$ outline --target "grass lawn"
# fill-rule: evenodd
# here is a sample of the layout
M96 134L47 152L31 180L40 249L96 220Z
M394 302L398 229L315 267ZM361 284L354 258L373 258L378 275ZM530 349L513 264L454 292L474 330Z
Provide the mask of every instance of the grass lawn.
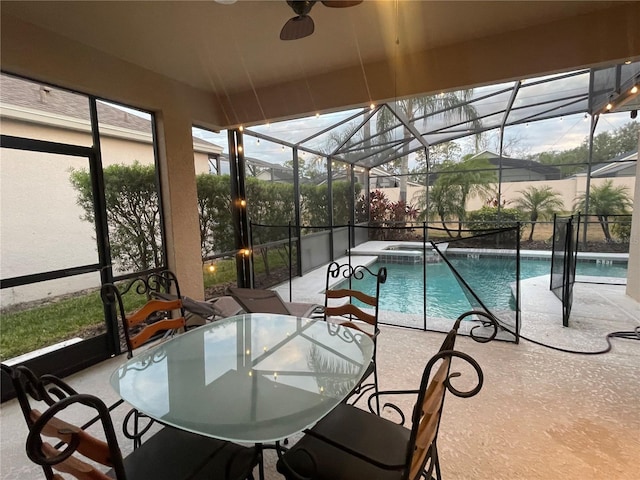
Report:
M2 313L0 328L0 362L65 340L95 334L96 327L104 326L104 312L99 290L62 297L53 302L27 309ZM205 265L203 276L205 289L217 285L236 282L236 272L235 259L223 259L211 264L215 266L213 272ZM134 310L144 304L146 296L129 294L124 296L126 311ZM275 251L269 251L269 262L272 268L281 267L283 263L283 257ZM264 265L262 261L256 261L256 273L264 273Z

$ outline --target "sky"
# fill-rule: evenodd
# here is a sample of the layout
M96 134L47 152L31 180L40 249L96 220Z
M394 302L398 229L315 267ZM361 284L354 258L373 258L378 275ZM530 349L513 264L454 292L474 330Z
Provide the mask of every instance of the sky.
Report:
M512 146L508 147L509 154L517 158L529 154L567 150L579 146L589 134L590 122L589 116L585 120L584 113L565 117L533 122L527 125L507 127L505 134L505 143L513 142ZM314 117L289 121L282 125L278 124L272 127L261 126L258 131L277 138L304 138L326 127L330 119L336 120L328 116L323 122L322 115L318 118ZM245 135L245 155L273 163L281 164L291 160L291 149L277 144ZM595 133L596 135L604 131L612 131L631 121L628 111L600 116ZM227 135L225 130L218 134L200 129L194 129L194 135L223 147L225 153L228 153ZM463 154L474 152L475 143L473 138L458 140ZM498 135L490 135L488 149L498 152Z

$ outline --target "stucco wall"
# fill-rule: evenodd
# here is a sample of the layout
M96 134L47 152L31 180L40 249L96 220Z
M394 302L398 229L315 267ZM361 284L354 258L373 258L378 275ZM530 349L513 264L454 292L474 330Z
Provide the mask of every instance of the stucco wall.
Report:
M632 221L632 228L631 232L629 257L626 294L640 302L640 162L636 163L636 173L634 190L635 194L634 201L634 207ZM637 142L640 150L640 134Z
M90 264L98 263L94 225L81 219L85 211L76 203L77 195L70 182L70 169L89 169L88 160L82 158L3 149L1 153L0 184L0 242L2 249L0 268L2 279ZM0 305L5 306L22 302L42 299L101 285L97 274L77 276L59 280L0 290ZM103 165L122 164L128 165L137 161L143 164L153 163L154 157L151 131L144 134L133 132L131 138L102 135L101 142ZM3 134L87 146L91 145L91 137L88 131L76 131L14 120L0 117L0 128ZM196 152L194 156L194 172L208 173L208 153Z

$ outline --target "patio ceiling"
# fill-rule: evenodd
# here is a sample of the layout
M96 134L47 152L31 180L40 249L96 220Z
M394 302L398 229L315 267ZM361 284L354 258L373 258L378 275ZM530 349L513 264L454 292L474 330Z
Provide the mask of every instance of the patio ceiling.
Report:
M220 113L215 124L202 125L213 129L263 123L349 108L360 108L398 98L511 81L502 87L512 89L514 79L640 59L640 11L636 2L572 1L545 2L542 9L539 2L488 2L366 1L355 7L343 9L328 8L317 2L311 13L316 25L313 36L293 41L280 41L278 35L282 25L294 15L285 1L239 1L229 6L213 1L119 2L2 2L2 31L35 26L208 94ZM441 125L415 118L412 127L424 134L425 141L414 140L410 149L463 133L468 125ZM536 111L519 109L517 97L508 122L544 115L543 106ZM485 125L505 122L504 112L483 107L478 97L474 106L483 108ZM585 103L583 91L576 91L573 105L549 104L548 108L573 110ZM1 57L11 59L16 46L3 40ZM503 103L508 103L512 90L500 93ZM10 64L11 73L22 73Z

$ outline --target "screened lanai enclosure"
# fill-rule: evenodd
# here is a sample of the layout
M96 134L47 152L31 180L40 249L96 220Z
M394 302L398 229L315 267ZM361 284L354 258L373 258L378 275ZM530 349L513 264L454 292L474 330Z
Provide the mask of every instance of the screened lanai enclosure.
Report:
M228 151L216 161L214 172L231 172L234 215L242 227L236 231L238 277L245 286L270 287L323 266L346 255L353 263L370 255L409 282L391 286L382 297L416 290L416 299L388 300L388 309L406 314L403 320L392 323L419 328L437 327L439 319L455 320L455 308L494 308L518 334L519 278L551 273L550 255L553 245L553 214L575 214L580 227L579 249L594 255L576 266L581 277L614 282L625 275L637 157L639 63L630 63L602 69L588 69L423 97L411 98L292 121L248 127L228 133ZM448 297L444 303L455 303L454 312L443 313L437 303L437 287L446 286L459 292L460 305ZM486 272L496 273L488 290ZM196 135L217 140L202 130ZM219 252L207 258L212 262L221 257ZM359 245L376 242L373 247L360 249ZM606 253L604 262L596 253Z
M597 69L587 69L421 97L405 98L345 111L327 112L312 117L215 132L194 126L193 141L205 297L220 296L229 284L270 288L323 269L333 259L388 267L389 275L382 292L383 322L419 329L448 330L456 315L473 307L490 311L504 323L503 339L518 341L520 281L551 272L554 215L580 214L576 280L616 282L625 278L637 160L640 62ZM114 320L102 306L96 292L103 283L121 281L168 266L158 165L154 114L30 80L3 74L2 102L2 259L3 361L44 348L77 347L81 366L118 351ZM70 312L84 316L63 330L51 325L51 318L68 318ZM49 219L46 235L32 219L35 199L40 217ZM326 282L322 274L313 295L321 295ZM137 195L136 209L124 208ZM292 301L305 300L289 289Z

